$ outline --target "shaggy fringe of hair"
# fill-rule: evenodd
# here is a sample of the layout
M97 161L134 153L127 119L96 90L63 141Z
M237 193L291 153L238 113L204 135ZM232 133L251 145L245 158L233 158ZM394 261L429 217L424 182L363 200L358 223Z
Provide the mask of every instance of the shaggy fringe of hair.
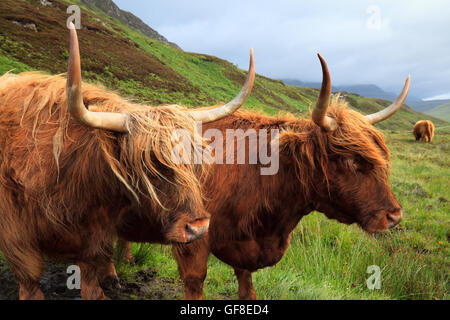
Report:
M152 177L164 180L168 183L175 185L179 191L176 197L180 203L184 201L189 197L197 202L202 201L201 194L197 189L199 185L199 179L206 175L206 167L188 163L184 164L175 163L172 158L172 151L174 144L172 134L177 129L187 129L191 135L191 147L194 152L204 145L201 136L197 134L194 121L182 108L173 105L154 108L129 102L112 92L103 89L95 85L83 83L83 99L86 106L92 111L115 112L125 113L129 115L129 134L117 134L104 130L92 129L102 151L108 165L120 181L139 203L142 196L150 198L152 202L165 209L163 202L159 199L156 188L151 181ZM59 157L64 147L64 142L71 138L68 129L71 124L70 115L66 107L65 94L66 79L61 75L51 76L36 72L27 72L19 75L7 74L0 77L0 98L7 104L10 99L15 99L19 97L23 105L16 109L21 112L20 123L23 127L26 123L32 122L32 128L30 132L36 144L40 143L36 138L39 133L41 141L44 128L43 124L52 124L58 128L56 132L50 132L53 136L53 152L59 176ZM170 177L164 176L156 165L161 164L173 171L174 175ZM114 139L118 140L120 155L115 154L117 150L113 149L110 142ZM47 208L46 212L51 215L54 210Z
M159 199L156 190L148 177L155 177L178 187L180 192L177 196L180 203L186 200L189 195L184 190L199 186L199 179L207 174L205 167L188 163L177 164L172 157L172 151L174 146L173 133L178 129L188 130L192 138L190 147L192 152L197 152L203 145L203 141L197 132L192 118L179 108L172 106L164 106L152 109L145 106L129 104L124 111L129 114L129 134L119 137L119 144L121 152L118 160L105 147L104 151L111 168L119 179L133 195L139 203L140 196L150 195L151 199L164 209L167 210ZM160 164L174 171L174 177L167 177L162 174L160 169L154 165ZM109 104L113 103L109 99L106 104L98 105L90 109L94 111L104 111L111 110ZM200 197L197 201L201 201Z
M115 230L106 207L115 203L127 205L128 201L120 197L121 184L139 203L153 206L155 212L168 205L197 208L201 209L203 204L199 181L206 173L206 167L192 164L176 164L172 158L172 133L177 129L188 130L191 136L190 147L196 151L204 142L196 132L194 120L177 105L153 108L132 103L111 92L90 84L82 84L84 104L93 111L121 112L129 114L128 134L117 133L98 129L88 128L71 119L66 102L66 78L60 75L53 76L32 72L18 75L6 74L0 77L0 131L2 135L0 141L0 247L20 280L38 279L42 270L43 261L39 243L57 243L63 239L77 239L89 234L93 245L82 253L87 256L104 253L104 249L111 243ZM156 189L156 182L172 193L167 195ZM171 215L158 213L163 225ZM148 210L139 210L143 215ZM100 227L104 232L96 232Z

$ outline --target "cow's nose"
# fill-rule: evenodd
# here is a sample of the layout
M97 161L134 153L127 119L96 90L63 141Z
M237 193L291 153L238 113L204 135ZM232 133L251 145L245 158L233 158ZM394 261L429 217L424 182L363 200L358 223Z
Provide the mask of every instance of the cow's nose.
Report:
M402 210L400 209L401 210L397 210L394 212L388 212L387 215L388 228L391 228L397 225L402 219Z
M185 236L186 242L192 242L192 241L200 239L207 235L208 230L209 226L209 219L204 218L206 219L200 219L190 223L186 223L185 228Z

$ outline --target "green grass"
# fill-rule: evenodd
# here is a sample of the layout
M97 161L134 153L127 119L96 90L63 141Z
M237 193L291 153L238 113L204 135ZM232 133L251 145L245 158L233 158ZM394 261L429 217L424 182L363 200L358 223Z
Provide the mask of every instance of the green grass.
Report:
M450 179L450 133L440 130L431 144L416 142L411 133L404 131L384 131L392 157L392 167L391 184L397 198L403 206L404 218L398 227L386 233L374 236L368 235L355 226L347 226L328 219L320 213L313 213L303 218L293 233L291 244L284 257L276 266L260 270L253 275L256 292L259 299L449 299L449 285L450 257L449 253L450 223L449 209L450 191L448 187ZM208 273L205 284L205 298L210 299L237 298L237 283L232 268L211 256L208 263ZM133 272L139 268L150 267L159 270L159 276L178 279L177 268L169 247L157 245L141 245L133 244L134 253L142 257L142 247L146 248L148 259L141 260L140 265L131 267L121 264L120 273ZM366 272L369 265L378 265L381 269L381 290L369 290L366 285L366 281L369 276Z
M18 73L26 71L31 71L32 69L26 65L22 63L11 58L10 58L0 55L0 75L1 75L7 72Z

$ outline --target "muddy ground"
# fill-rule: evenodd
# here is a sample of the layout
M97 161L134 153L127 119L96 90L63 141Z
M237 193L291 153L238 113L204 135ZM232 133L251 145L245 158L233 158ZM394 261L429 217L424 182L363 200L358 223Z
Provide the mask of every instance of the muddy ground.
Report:
M158 270L146 269L137 272L129 281L120 280L120 288L114 289L104 288L105 294L110 298L116 300L171 299L181 299L183 295L183 288L181 282L171 279L158 277ZM68 264L50 264L49 262L40 282L41 288L46 298L50 300L65 300L80 299L80 290L68 290L66 283L69 275L66 272ZM9 267L4 261L0 259L0 300L17 300L18 296L19 287Z

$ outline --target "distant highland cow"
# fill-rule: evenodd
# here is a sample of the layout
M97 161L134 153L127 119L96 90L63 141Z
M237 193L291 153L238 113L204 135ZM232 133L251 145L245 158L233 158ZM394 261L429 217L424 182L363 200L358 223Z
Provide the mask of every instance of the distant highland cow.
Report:
M414 126L413 131L416 141L422 141L427 143L432 141L432 140L434 136L434 131L435 127L433 123L431 121L427 120L422 120L417 122Z

